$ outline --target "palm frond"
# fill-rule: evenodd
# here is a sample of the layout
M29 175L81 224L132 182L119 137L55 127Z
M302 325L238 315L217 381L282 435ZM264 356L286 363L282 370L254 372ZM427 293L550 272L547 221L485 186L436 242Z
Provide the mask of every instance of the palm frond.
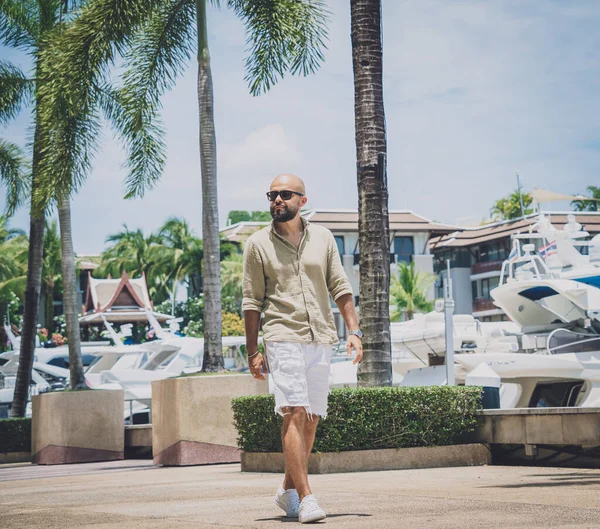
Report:
M131 50L126 57L127 70L123 77L124 87L121 93L121 110L113 121L119 124L119 130L127 144L129 152L127 165L129 172L126 182L127 197L142 196L147 189L152 188L161 176L165 161L164 144L160 138L164 135L159 119L160 97L174 86L176 78L181 74L195 50L194 46L196 31L195 17L196 13L195 0L167 0L156 9L134 40Z
M3 124L12 119L16 116L27 99L33 96L34 82L28 79L19 67L4 61L0 61L0 124Z
M123 51L133 31L143 23L160 0L90 0L83 5L76 15L63 23L60 34L53 34L45 44L39 57L38 102L41 106L36 132L45 135L42 143L45 147L40 160L40 182L33 197L33 205L36 211L44 210L59 190L63 197L68 197L81 185L88 173L95 150L100 129L100 110L108 98L99 88L106 86L110 68L116 56Z
M17 146L9 142L0 139L0 179L7 189L6 211L6 215L11 216L20 205L22 204L29 192L30 186L30 180L27 174L27 162L21 149Z
M246 29L248 52L246 63L246 78L252 95L258 95L269 90L288 71L294 74L307 75L316 71L324 60L324 52L326 48L328 12L323 1L319 0L228 0L228 5L244 23Z
M34 47L39 36L39 27L38 4L33 0L0 0L0 43L10 47L25 49L29 49Z

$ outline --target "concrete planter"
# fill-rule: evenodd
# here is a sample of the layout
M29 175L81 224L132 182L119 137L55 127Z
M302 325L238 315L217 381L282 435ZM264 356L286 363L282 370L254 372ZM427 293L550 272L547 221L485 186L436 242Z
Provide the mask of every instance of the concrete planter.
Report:
M259 381L245 375L220 375L174 378L152 382L152 448L154 464L176 466L232 462L240 462L240 451L237 447L237 433L233 425L232 398L259 394L268 392L266 381Z
M309 474L321 474L353 472L449 467L476 466L491 464L491 456L489 448L483 444L450 445L449 446L353 451L334 453L312 453L309 458L308 467ZM284 473L283 453L251 453L243 452L241 460L242 471L249 472L263 472Z
M474 436L476 441L492 444L554 445L568 445L597 446L600 442L600 408L570 408L529 408L486 410L479 412L482 421Z
M124 458L124 421L123 417L124 399L124 390L89 390L87 391L59 392L37 395L32 397L32 462L36 464L56 464L119 460Z

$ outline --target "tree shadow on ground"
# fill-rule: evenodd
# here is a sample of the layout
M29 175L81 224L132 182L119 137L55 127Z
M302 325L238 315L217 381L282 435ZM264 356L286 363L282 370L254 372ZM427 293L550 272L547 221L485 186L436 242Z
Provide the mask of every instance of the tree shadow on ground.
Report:
M571 473L558 475L546 474L534 474L526 476L526 478L547 478L549 481L536 482L514 483L485 486L481 488L504 488L508 489L544 487L578 486L600 485L600 474L596 472L575 472Z

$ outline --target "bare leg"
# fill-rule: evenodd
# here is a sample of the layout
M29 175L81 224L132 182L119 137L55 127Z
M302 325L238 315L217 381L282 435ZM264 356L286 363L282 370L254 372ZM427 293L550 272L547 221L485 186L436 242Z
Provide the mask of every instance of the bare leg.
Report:
M319 421L319 416L312 413L311 419L307 420L305 425L304 436L307 452L306 451L307 462L313 447L315 439L317 426Z
M305 434L307 419L307 415L304 407L291 407L281 410L285 413L282 433L282 441L285 463L285 476L283 485L284 489L296 488L301 501L307 495L311 494L310 488L308 484L307 469L307 445L305 439Z
M313 447L318 423L320 418L318 415L312 414L310 419L306 421L304 431L304 439L306 447L306 469L308 474L308 459ZM288 471L287 472L287 465L284 479L283 488L287 490L296 488L292 477ZM282 446L285 454L285 441L284 430L282 427Z

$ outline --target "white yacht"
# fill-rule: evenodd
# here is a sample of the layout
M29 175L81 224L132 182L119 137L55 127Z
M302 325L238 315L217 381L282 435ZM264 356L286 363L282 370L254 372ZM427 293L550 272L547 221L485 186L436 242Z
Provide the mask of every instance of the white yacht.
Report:
M455 355L457 381L464 381L467 374L481 363L486 363L502 378L502 407L575 406L593 407L600 406L600 235L587 242L581 240L588 235L571 217L563 230L555 229L545 217L541 216L537 224L537 233L522 234L515 237L515 255L503 265L500 285L491 292L494 301L520 328L518 351L512 354L499 353L462 355ZM542 258L531 243L520 246L521 239L544 239L546 243L542 250L552 250ZM581 252L576 247L587 248L588 252Z

